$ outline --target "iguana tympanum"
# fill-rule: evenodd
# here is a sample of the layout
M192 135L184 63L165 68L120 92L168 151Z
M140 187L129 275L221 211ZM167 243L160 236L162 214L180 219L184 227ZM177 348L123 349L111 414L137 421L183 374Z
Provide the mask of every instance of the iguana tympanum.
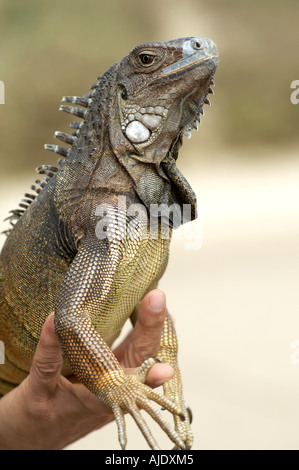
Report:
M147 292L155 288L167 265L171 230L181 224L196 217L196 196L176 166L176 162L184 134L190 136L191 128L196 128L205 103L209 104L208 95L218 63L218 53L215 44L207 38L184 38L162 43L150 43L135 47L129 54L100 77L84 97L64 97L63 101L71 105L62 105L60 109L84 119L71 124L72 135L56 132L55 136L72 147L68 148L48 144L46 148L63 156L58 160L59 166L43 165L37 172L46 176L31 186L35 194L26 194L18 210L12 211L10 229L0 257L0 338L5 344L5 365L0 366L0 395L7 393L27 376L43 325L48 315L54 310L56 332L64 353L65 363L62 373L68 376L72 371L83 384L113 410L118 428L119 441L123 449L126 444L124 413L132 415L151 448L159 448L140 413L141 407L157 421L178 448L189 449L192 444L189 414L183 398L180 374L177 362L177 339L171 318L168 314L156 359L174 366L175 375L164 387L164 396L149 388L140 378L153 364L153 358L146 362L139 376L126 376L110 348L128 318L135 319L138 305ZM174 415L174 428L164 420L153 406L154 401Z

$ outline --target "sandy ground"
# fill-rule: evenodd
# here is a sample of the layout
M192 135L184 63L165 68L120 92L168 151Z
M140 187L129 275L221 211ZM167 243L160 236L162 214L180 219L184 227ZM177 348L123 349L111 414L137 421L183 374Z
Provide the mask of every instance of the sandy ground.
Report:
M197 241L186 240L181 232L181 238L173 241L170 264L161 285L167 294L169 308L175 319L180 342L180 362L184 380L185 396L193 411L194 419L195 449L299 449L299 317L298 271L299 251L299 161L295 153L286 157L257 164L239 163L222 159L193 173L192 184L199 196L201 216L197 226L199 237ZM71 449L118 449L116 426L112 424L90 435L69 447ZM15 207L19 199L32 182L29 177L13 185L2 180L0 191L0 220L4 218L8 209ZM127 418L130 450L146 448L144 440L131 419ZM160 436L162 446L171 447L169 442L154 425L155 436Z

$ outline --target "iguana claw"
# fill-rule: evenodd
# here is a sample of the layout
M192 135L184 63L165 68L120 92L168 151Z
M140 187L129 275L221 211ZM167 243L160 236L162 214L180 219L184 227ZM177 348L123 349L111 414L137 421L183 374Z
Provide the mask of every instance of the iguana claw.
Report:
M108 392L103 400L105 404L111 407L114 414L118 429L118 437L122 449L126 448L127 441L126 428L124 414L129 413L133 418L146 440L150 448L157 451L159 447L140 411L144 410L157 422L173 443L181 449L186 449L185 444L178 433L164 420L159 412L154 407L152 402L156 403L162 406L167 410L174 415L178 422L185 421L186 417L177 405L149 387L141 383L136 376L126 376L126 382L116 387L110 392Z

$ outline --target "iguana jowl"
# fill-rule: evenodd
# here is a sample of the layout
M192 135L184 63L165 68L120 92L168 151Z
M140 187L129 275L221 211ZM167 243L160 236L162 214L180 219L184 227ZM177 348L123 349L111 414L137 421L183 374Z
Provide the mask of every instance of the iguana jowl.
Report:
M72 135L56 132L55 137L72 146L70 150L53 144L45 147L65 157L59 160L59 167L44 165L37 170L46 177L31 187L38 194L26 194L20 208L12 213L11 220L17 221L9 233L0 257L0 339L5 342L6 364L0 367L0 394L6 393L23 380L29 372L31 363L45 319L54 309L56 331L65 355L64 374L74 373L86 387L112 408L117 422L120 444L124 448L126 444L124 412L131 413L151 448L159 448L138 409L143 408L158 422L177 447L189 449L192 444L189 415L183 398L180 374L177 362L177 340L171 317L167 315L157 359L172 364L175 370L175 378L164 385L164 397L142 383L146 372L153 364L153 358L145 363L139 376L126 376L110 348L128 318L134 322L137 307L146 293L156 287L167 265L170 237L162 236L166 225L172 227L186 221L182 215L179 220L172 214L166 224L162 216L156 218L158 237L153 237L148 222L153 205L181 208L189 203L192 220L196 217L196 197L177 167L176 162L184 133L188 135L197 124L204 103L209 104L208 95L218 63L218 53L215 44L207 38L183 38L164 43L150 43L136 47L130 54L112 67L92 86L91 92L83 97L65 97L61 109L84 120L70 125L74 130ZM153 407L154 401L174 414L175 429L165 422ZM146 219L130 209L136 205L145 207Z

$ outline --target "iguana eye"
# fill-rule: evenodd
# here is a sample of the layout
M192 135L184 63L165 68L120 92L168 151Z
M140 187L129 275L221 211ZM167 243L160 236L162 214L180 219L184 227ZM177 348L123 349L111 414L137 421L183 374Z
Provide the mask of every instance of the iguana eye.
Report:
M148 66L152 65L155 59L155 56L147 53L143 53L139 54L139 59L140 61L143 66Z

